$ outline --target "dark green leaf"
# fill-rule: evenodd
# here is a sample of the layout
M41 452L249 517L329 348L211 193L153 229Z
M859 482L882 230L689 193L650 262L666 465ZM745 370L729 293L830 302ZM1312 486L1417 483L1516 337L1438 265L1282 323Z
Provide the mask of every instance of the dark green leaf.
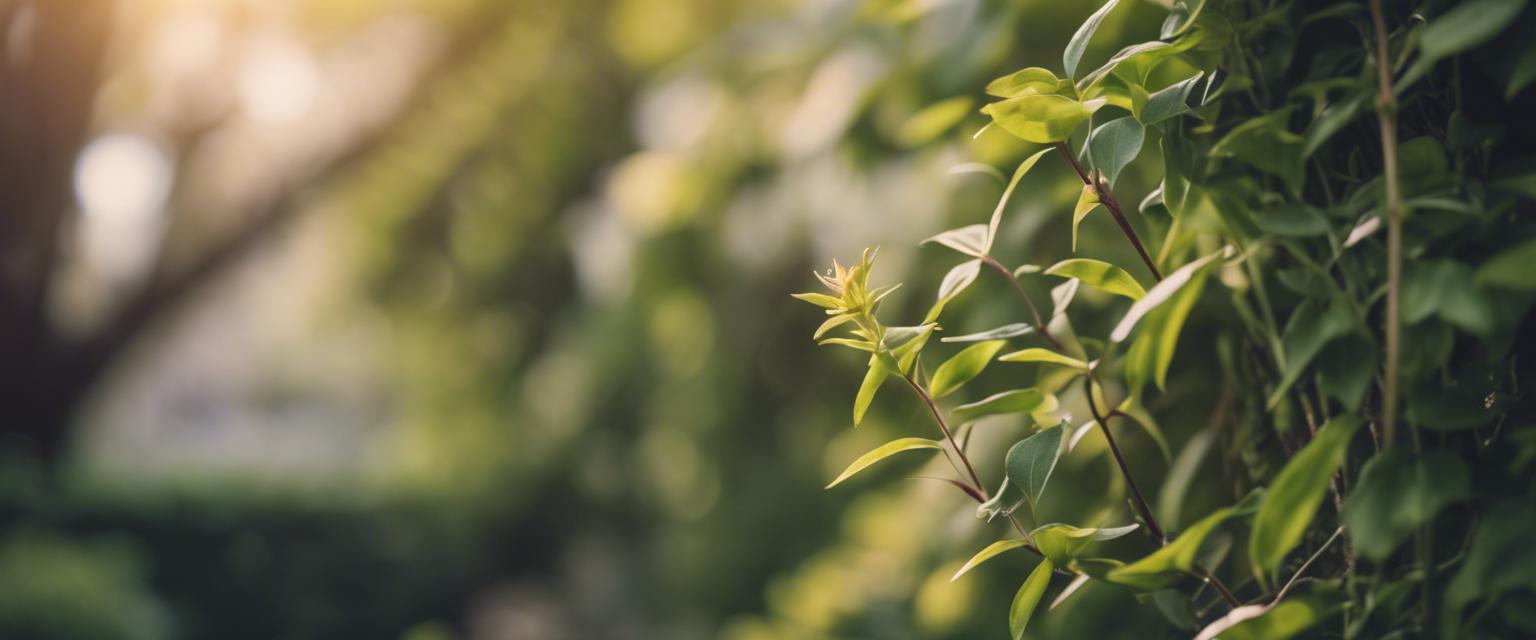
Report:
M1285 329L1282 341L1284 352L1285 373L1268 400L1268 407L1273 408L1281 401L1318 353L1330 342L1351 333L1355 325L1346 299L1336 298L1324 309L1319 304L1310 300L1297 309L1293 314Z
M1139 154L1144 140L1145 132L1143 124L1128 116L1112 120L1095 128L1090 132L1087 143L1089 159L1093 166L1100 171L1112 187L1120 173Z
M1438 61L1474 48L1488 41L1512 24L1525 5L1525 0L1471 0L1459 4L1442 15L1430 21L1423 29L1419 38L1420 57L1397 86L1399 90L1423 75Z
M1489 286L1526 291L1536 290L1536 240L1528 240L1519 245L1501 252L1482 264L1478 269L1476 275L1476 282ZM1536 47L1532 47L1531 51L1536 51Z
M1057 427L1043 430L1017 443L1008 451L1005 461L1006 474L1011 482L1024 496L1027 502L1032 505L1036 504L1046 487L1063 447L1063 428Z
M1319 211L1307 205L1292 205L1268 209L1258 212L1255 217L1255 223L1265 232L1288 237L1306 237L1324 235L1331 229L1328 219Z
M1151 125L1189 112L1188 96L1205 74L1201 72L1191 77L1150 94L1145 106L1138 115L1142 124Z
M1063 58L1065 74L1069 78L1074 78L1078 64L1086 48L1094 33L1107 15L1117 4L1119 0L1109 0L1089 17L1078 29L1069 41L1064 51Z
M1430 520L1444 507L1470 498L1469 472L1461 459L1451 452L1435 450L1416 457L1403 445L1382 452L1368 462L1344 504L1343 520L1357 551L1369 559L1379 562L1391 555L1403 538Z

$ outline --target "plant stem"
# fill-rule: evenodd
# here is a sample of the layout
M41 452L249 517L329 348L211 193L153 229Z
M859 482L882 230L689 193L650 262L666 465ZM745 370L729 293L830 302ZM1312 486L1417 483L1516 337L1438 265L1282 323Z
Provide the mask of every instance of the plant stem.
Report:
M1084 185L1094 189L1101 203L1108 209L1122 232L1137 252L1156 281L1162 281L1162 275L1136 233L1127 220L1119 203L1105 184L1086 173L1077 161L1070 148L1065 142L1057 142L1057 148L1070 164Z
M1399 305L1401 282L1401 255L1402 251L1401 206L1397 166L1396 102L1393 94L1388 59L1388 43L1381 0L1371 0L1370 5L1374 27L1379 90L1377 105L1383 157L1386 204L1388 219L1388 284L1385 334L1386 338L1385 388L1382 411L1383 417L1383 447L1389 449L1395 440L1398 412L1398 376L1401 327Z
M1134 500L1150 535L1159 546L1166 545L1166 538L1151 509L1134 478L1109 428L1106 416L1101 413L1093 396L1093 379L1091 375L1084 375L1084 387L1090 411L1104 435L1115 460L1133 495Z
M1037 307L1010 270L991 256L982 256L983 263L995 270L1009 282L1026 304L1033 318L1035 330L1059 350L1063 349L1063 345L1050 334Z

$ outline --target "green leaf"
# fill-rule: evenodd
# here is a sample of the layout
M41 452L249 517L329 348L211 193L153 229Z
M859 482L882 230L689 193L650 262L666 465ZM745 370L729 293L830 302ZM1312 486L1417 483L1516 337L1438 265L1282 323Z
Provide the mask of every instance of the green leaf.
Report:
M854 425L858 426L862 420L873 399L880 387L891 372L875 357L871 357L869 367L857 393L854 406L853 417Z
M1210 450L1218 434L1214 429L1208 428L1195 434L1184 446L1170 467L1158 496L1158 519L1165 527L1174 528L1178 526L1187 493L1195 478L1205 457Z
M1045 489L1063 448L1063 428L1056 427L1043 430L1015 444L1006 454L1005 463L1006 474L1010 481L1024 496L1030 506L1036 504Z
M1472 0L1457 5L1443 15L1431 21L1423 28L1418 39L1420 54L1419 58L1399 82L1396 89L1401 90L1425 74L1440 60L1469 50L1481 45L1500 33L1513 23L1526 4L1525 0Z
M976 402L961 405L952 412L955 420L962 422L971 421L984 416L1014 413L1026 413L1035 411L1046 404L1047 394L1036 388L1031 387L998 393Z
M1283 179L1293 191L1300 192L1304 182L1303 152L1306 139L1285 129L1286 120L1291 113L1288 108L1260 117L1250 119L1235 127L1210 149L1210 154L1215 157L1232 157L1265 172Z
M1016 594L1010 607L1009 622L1012 637L1016 640L1021 639L1033 614L1047 587L1054 568L1052 562L1043 559L1028 576Z
M1268 407L1272 409L1281 401L1318 353L1331 341L1349 334L1355 327L1347 299L1335 297L1326 309L1320 309L1315 301L1308 300L1294 312L1284 331L1282 342L1284 354L1285 372L1281 380L1269 398Z
M1059 566L1068 564L1079 557L1092 542L1114 539L1125 535L1137 529L1139 525L1135 524L1111 528L1082 528L1060 523L1050 523L1039 527L1031 532L1031 537L1042 554L1049 560Z
M1374 379L1380 363L1379 351L1374 343L1357 335L1351 335L1337 341L1317 356L1318 386L1325 394L1336 399L1350 412L1358 411L1369 388Z
M1206 627L1196 636L1196 640L1215 640L1218 636L1222 640L1287 640L1320 623L1342 609L1336 596L1327 599L1314 594L1304 597L1289 597L1282 601L1237 607Z
M983 112L991 116L994 122L1013 135L1030 142L1048 144L1064 140L1089 117L1091 112L1082 102L1058 95L1028 95L989 104L983 108Z
M1144 141L1145 133L1143 125L1132 117L1127 116L1115 119L1096 127L1090 132L1087 142L1089 159L1093 166L1100 171L1112 187L1120 172L1137 157Z
M896 332L906 328L900 327L892 327L887 329L886 336L887 348L892 359L896 361L895 365L901 374L905 375L911 372L918 356L939 325L930 322L916 327L918 331L910 337L898 341L894 339ZM887 369L891 366L887 361Z
M1324 235L1332 228L1326 217L1319 211L1307 205L1292 205L1272 208L1259 212L1254 219L1260 230L1277 235L1291 237L1307 237Z
M1012 98L1026 95L1054 93L1061 84L1061 80L1052 72L1042 67L1029 67L989 82L985 89L987 94L1003 98Z
M1475 276L1469 267L1458 262L1443 259L1426 261L1422 260L1408 264L1403 277L1401 312L1403 321L1410 324L1418 323L1433 313L1456 327L1477 335L1487 335L1492 331L1496 320L1492 303L1486 294L1473 284Z
M1176 0L1172 5L1169 13L1160 30L1160 39L1170 39L1183 33L1193 25L1206 4L1206 0Z
M1064 50L1063 59L1065 73L1068 78L1074 78L1076 70L1082 56L1094 33L1107 15L1117 4L1119 0L1109 0L1083 23L1074 34Z
M1219 509L1196 522L1171 542L1137 561L1110 571L1106 576L1109 581L1142 590L1151 591L1166 587L1185 575L1193 568L1201 545L1208 535L1227 520L1251 513L1261 494L1255 491L1237 505Z
M1344 504L1343 521L1358 552L1377 563L1389 557L1404 537L1429 521L1445 506L1471 499L1469 471L1458 456L1448 451L1428 451L1418 458L1403 445L1379 453L1366 464Z
M976 567L990 559L1007 551L1028 546L1029 542L1023 539L1007 539L997 541L989 545L970 558L951 578L952 582Z
M834 480L825 487L829 489L837 485L866 468L888 457L901 452L923 449L931 449L942 450L944 446L940 442L923 438L910 437L895 440L887 443L861 456L851 464Z
M1072 250L1076 252L1079 224L1088 214L1100 204L1100 200L1096 190L1092 186L1084 185L1074 209L1072 225Z
M1021 363L1038 362L1062 365L1086 371L1090 368L1087 362L1059 354L1044 348L1028 348L1000 356L999 361Z
M1189 94L1204 76L1203 71L1191 77L1150 94L1144 107L1140 110L1139 119L1144 125L1150 125L1191 112L1187 102Z
M937 243L969 256L978 257L985 255L988 232L988 226L979 223L946 231L923 240L921 244Z
M986 340L994 340L1012 338L1028 334L1034 331L1034 327L1027 323L1012 323L986 331L958 336L950 336L940 339L945 343L953 343L976 342Z
M1320 428L1312 440L1291 458L1269 486L1253 524L1249 550L1255 567L1271 576L1276 572L1287 554L1300 543L1324 498L1332 478L1347 457L1349 441L1362 423L1356 415L1343 415L1330 420Z
M842 300L836 297L821 293L809 292L790 294L795 298L822 307L830 309L834 309L843 308Z
M1486 597L1509 596L1520 590L1536 590L1536 546L1530 543L1531 532L1536 530L1536 514L1526 498L1516 498L1493 505L1479 518L1464 562L1446 590L1444 605L1445 614L1441 616L1445 631L1440 637L1446 638L1457 637L1454 632L1461 622L1461 611L1473 602Z
M941 398L960 388L964 384L981 373L995 355L1006 343L1000 340L993 340L979 343L969 346L938 367L935 371L929 385L930 395L935 399Z
M1222 255L1223 251L1216 251L1181 267L1168 275L1151 289L1144 297L1134 303L1111 333L1111 341L1116 342L1123 342L1141 319L1154 309L1171 299L1178 291L1193 280L1196 273Z
M1015 512L1019 507L1025 503L1025 497L1010 481L1005 475L1000 486L990 499L978 506L976 512L977 518L984 518L989 522L998 515L1007 516Z
M1102 81L1123 64L1130 63L1136 65L1139 70L1148 71L1164 59L1183 50L1183 47L1176 47L1162 41L1151 41L1128 46L1122 49L1113 56L1106 63L1077 82L1076 87L1080 95L1092 95Z
M1087 259L1069 259L1057 263L1045 270L1044 274L1078 279L1088 286L1113 294L1125 296L1134 300L1138 300L1145 296L1145 289L1124 269L1102 261Z
M906 120L895 132L895 138L902 145L908 147L916 147L930 142L954 127L970 114L975 98L962 95L943 100L928 106L919 111Z
M937 295L937 300L925 317L924 323L931 323L937 320L946 305L976 281L980 272L981 262L978 258L959 263L949 271L941 282Z
M1041 157L1050 151L1052 147L1048 147L1033 154L1020 163L1014 172L996 206L989 221L982 251L983 254L988 253L994 242L999 228L1004 211L1011 196L1021 179L1038 161Z
M1536 264L1536 240L1529 240L1513 248L1504 250L1482 264L1476 272L1476 281L1481 284L1494 287L1526 291L1536 290L1536 270L1531 267Z

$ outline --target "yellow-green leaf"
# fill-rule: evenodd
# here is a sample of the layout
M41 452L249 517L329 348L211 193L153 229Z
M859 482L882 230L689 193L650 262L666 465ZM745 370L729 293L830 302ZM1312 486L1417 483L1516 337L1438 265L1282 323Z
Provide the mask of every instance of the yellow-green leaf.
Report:
M1010 607L1009 622L1012 637L1016 640L1021 638L1032 616L1048 585L1054 566L1052 562L1043 559L1029 575L1018 591Z
M1044 271L1045 274L1077 279L1089 286L1113 294L1125 296L1137 301L1145 296L1145 290L1128 272L1121 268L1103 261L1088 259L1068 259L1055 264Z
M982 372L993 357L1007 343L999 340L975 343L961 351L936 369L929 384L929 393L935 399L943 397L956 390Z
M1199 548L1206 537L1220 525L1230 518L1251 513L1255 502L1261 494L1255 493L1246 498L1237 505L1219 509L1196 522L1171 542L1138 561L1109 571L1105 576L1109 581L1138 589L1151 591L1168 586L1193 568Z
M1040 362L1067 366L1086 371L1089 367L1087 362L1053 352L1048 349L1035 347L1037 348L1029 348L1003 355L998 360L1004 362Z
M911 437L898 439L887 443L861 456L851 464L834 480L825 487L829 489L877 462L897 453L921 449L943 449L942 444L938 441L922 438Z
M1357 416L1343 415L1328 421L1317 433L1314 438L1295 455L1277 475L1266 493L1254 522L1249 548L1253 564L1261 571L1272 574L1278 569L1286 554L1300 542L1323 500L1331 479L1346 457L1349 441L1362 422Z
M993 212L988 225L981 253L985 254L989 253L998 231L1003 213L1010 198L1021 179L1038 161L1043 156L1052 149L1048 147L1033 154L1020 163L1006 187Z
M878 358L871 356L868 370L857 393L854 408L853 419L855 427L861 422L877 391L888 376L890 372Z
M1030 533L1037 547L1046 558L1059 565L1064 565L1078 558L1091 542L1115 539L1136 530L1140 525L1136 524L1111 528L1083 528L1060 523L1050 523L1037 528Z
M1090 111L1087 106L1076 100L1055 94L1035 94L1013 98L990 104L983 108L983 112L991 116L996 123L1010 133L1029 142L1048 144L1064 140L1090 116Z
M1054 93L1062 81L1052 72L1042 67L1029 67L989 82L985 89L987 94L1003 98L1013 98L1025 95Z
M957 421L968 421L989 415L1034 412L1047 404L1046 398L1051 397L1036 388L1026 388L1007 391L993 395L979 401L961 405L952 412Z
M1028 541L1021 539L1008 539L997 541L989 545L977 553L964 564L951 578L952 582L982 563L1007 551L1018 548L1028 546Z
M1100 199L1097 192L1093 187L1085 185L1081 191L1080 196L1074 208L1072 224L1072 251L1076 252L1079 225L1082 220L1094 209L1100 205Z
M943 100L923 108L905 121L895 133L896 140L906 147L915 147L932 141L961 122L971 111L974 101L973 97L962 95Z

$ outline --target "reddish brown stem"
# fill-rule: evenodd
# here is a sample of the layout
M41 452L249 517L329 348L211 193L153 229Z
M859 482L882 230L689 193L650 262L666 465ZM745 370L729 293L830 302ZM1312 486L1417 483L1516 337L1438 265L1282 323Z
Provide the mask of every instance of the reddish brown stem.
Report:
M1155 263L1124 214L1120 205L1106 185L1088 174L1077 161L1070 148L1065 142L1057 142L1057 148L1072 167L1083 184L1094 189L1100 201L1112 215L1123 234L1131 244L1153 276L1155 281L1162 281L1162 276Z

